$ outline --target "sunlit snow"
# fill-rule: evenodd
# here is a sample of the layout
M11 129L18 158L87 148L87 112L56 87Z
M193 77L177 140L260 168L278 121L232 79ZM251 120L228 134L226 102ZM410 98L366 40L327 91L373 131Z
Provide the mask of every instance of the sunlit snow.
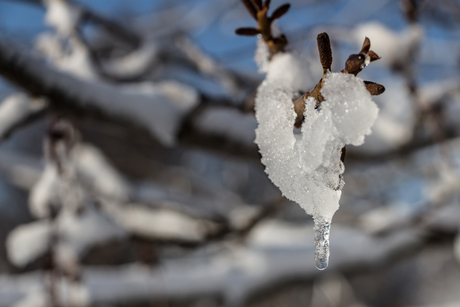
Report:
M293 101L305 76L305 70L289 68L305 66L297 57L288 53L273 56L269 64L267 78L259 87L256 99L256 115L259 125L256 131L256 142L259 147L266 172L275 185L279 187L285 197L298 203L309 214L313 216L315 223L315 242L316 246L315 259L318 269L327 268L329 252L329 235L331 219L339 206L339 201L344 183L342 177L344 166L340 158L342 149L346 144L361 145L364 141L364 136L371 133L371 128L378 115L378 107L372 100L361 79L349 74L330 73L326 76L322 91L325 101L318 106L312 97L306 99L305 118L300 134L294 134L293 127L296 116Z

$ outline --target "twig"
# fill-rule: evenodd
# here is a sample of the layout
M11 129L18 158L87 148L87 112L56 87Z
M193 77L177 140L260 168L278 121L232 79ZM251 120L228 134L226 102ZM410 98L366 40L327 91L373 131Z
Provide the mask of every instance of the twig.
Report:
M281 34L275 37L272 32L272 25L273 21L282 17L290 8L290 4L287 3L282 5L275 10L269 18L268 11L270 7L270 0L265 0L262 4L262 0L242 0L252 17L256 20L258 24L257 28L242 28L236 29L235 33L239 35L255 36L260 34L269 48L270 56L271 57L280 52L283 52L288 42L285 36Z

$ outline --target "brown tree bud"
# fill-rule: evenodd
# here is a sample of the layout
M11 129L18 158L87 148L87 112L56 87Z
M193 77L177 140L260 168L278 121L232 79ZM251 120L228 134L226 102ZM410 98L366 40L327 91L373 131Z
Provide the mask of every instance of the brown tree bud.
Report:
M317 41L320 59L323 69L331 70L332 61L333 59L332 55L332 51L330 42L329 37L327 33L323 32L317 36Z
M364 81L366 88L372 96L373 95L378 95L382 94L385 90L385 87L382 85L374 82L368 81Z

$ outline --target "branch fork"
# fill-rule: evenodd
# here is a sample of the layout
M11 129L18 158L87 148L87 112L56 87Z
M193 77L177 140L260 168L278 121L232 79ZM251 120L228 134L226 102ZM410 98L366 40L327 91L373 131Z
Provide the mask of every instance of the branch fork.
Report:
M248 27L236 29L235 33L239 35L252 36L261 35L268 47L270 52L270 57L271 57L279 52L283 52L288 42L286 38L283 34L275 37L273 36L271 28L273 21L282 17L290 8L289 2L280 6L274 11L269 18L268 13L270 6L270 0L265 0L263 3L262 0L242 0L252 17L256 20L258 24L257 28Z

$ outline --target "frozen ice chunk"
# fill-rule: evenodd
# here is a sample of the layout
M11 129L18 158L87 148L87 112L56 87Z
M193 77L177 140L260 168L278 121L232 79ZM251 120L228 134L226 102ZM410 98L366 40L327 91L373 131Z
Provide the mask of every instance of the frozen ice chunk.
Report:
M330 251L329 253L329 240L330 226L330 222L320 221L315 221L315 227L314 225L315 234L314 238L315 244L315 264L318 269L321 270L325 269L328 265Z
M331 73L326 76L321 93L325 99L319 107L313 98L306 99L305 118L300 135L294 133L293 128L296 115L293 108L293 99L297 93L303 70L285 69L295 63L295 59L289 54L275 55L269 65L267 78L258 89L255 108L259 125L256 131L256 140L262 156L262 162L269 177L280 189L285 197L298 203L307 213L312 215L315 221L315 240L316 244L315 261L319 269L324 269L328 262L329 233L331 220L338 207L343 183L342 175L344 168L341 158L342 149L346 144L361 145L364 141L364 135L371 133L371 127L377 117L378 108L372 100L361 79L349 74Z

